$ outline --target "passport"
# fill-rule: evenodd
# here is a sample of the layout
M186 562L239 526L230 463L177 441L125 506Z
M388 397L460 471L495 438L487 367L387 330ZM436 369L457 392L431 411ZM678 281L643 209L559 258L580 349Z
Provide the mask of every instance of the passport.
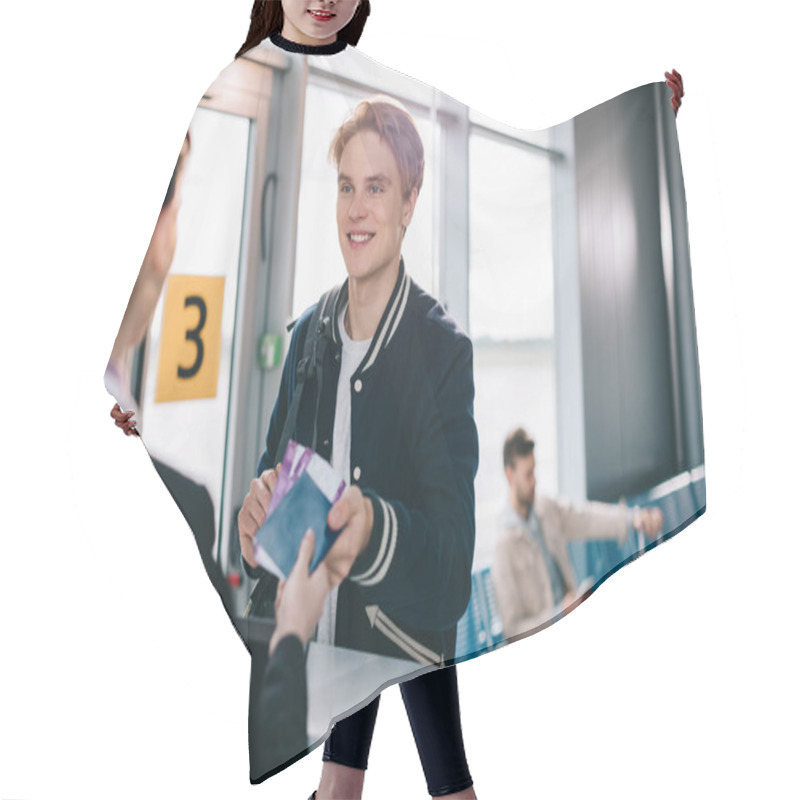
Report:
M340 479L328 462L312 451L291 441L287 448L281 471L265 521L255 536L255 558L261 566L281 578L286 578L294 566L303 536L310 527L314 532L314 551L310 566L311 573L325 557L338 536L339 532L331 530L327 524L328 511L345 490L345 481Z

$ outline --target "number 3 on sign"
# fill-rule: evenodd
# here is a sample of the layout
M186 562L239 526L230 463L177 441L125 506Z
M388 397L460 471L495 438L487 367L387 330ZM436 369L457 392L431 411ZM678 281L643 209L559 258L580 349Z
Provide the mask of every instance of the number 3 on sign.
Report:
M221 349L221 325L225 278L176 274L169 276L165 294L158 374L154 402L167 402L216 397Z

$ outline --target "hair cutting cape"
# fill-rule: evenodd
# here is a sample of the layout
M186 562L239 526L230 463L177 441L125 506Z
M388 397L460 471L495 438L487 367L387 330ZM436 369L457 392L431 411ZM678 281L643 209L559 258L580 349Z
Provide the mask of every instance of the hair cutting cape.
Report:
M209 575L253 659L250 711L251 780L257 783L322 743L334 722L367 703L387 685L479 655L540 630L583 601L613 572L684 528L705 511L703 431L684 190L674 116L664 83L642 86L545 131L512 129L411 78L387 69L350 47L329 55L289 52L268 39L225 68L203 96L190 123L191 147L182 160L180 189L165 205L178 204L175 253L159 274L146 259L137 285L152 280L159 291L150 299L135 290L131 303L147 322L145 334L117 347L105 383L124 408L135 409L142 440L194 533ZM374 504L376 521L366 555L360 557L308 646L288 636L267 659L277 581L267 571L244 569L236 519L253 477L282 460L276 449L296 381L311 311L321 294L335 286L341 312L347 275L337 233L337 169L328 156L332 136L359 103L378 94L400 101L413 117L425 148L424 182L403 243L403 258L395 289L354 381L349 483L357 483ZM306 385L293 438L305 445L330 458L336 386L326 362ZM525 494L504 466L504 441L519 426L535 441L536 487L528 508L511 502ZM661 512L661 531L644 530L639 508ZM335 319L326 359L336 359L342 338Z

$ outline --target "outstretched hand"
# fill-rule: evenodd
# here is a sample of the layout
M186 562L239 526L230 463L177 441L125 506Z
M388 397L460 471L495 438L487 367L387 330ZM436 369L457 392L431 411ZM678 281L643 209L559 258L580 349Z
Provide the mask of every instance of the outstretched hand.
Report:
M663 515L661 511L658 507L638 508L634 508L632 523L633 528L638 532L645 534L650 540L662 532L663 525Z
M671 104L675 114L677 116L678 110L681 105L681 99L684 95L683 81L680 73L673 69L671 72L665 72L666 82L668 86L672 91L673 95L671 99Z
M269 645L271 654L280 640L286 635L296 635L304 645L309 640L321 616L326 596L335 585L335 580L324 561L320 563L312 574L308 573L314 550L314 532L309 528L302 541L295 564L286 580L280 583L275 605L276 627Z

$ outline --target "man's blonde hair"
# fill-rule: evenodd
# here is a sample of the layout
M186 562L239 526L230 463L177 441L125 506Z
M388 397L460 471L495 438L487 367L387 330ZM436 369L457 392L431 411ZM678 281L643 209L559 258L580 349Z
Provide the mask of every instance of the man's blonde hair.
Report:
M330 157L338 169L344 149L355 135L364 131L373 131L387 144L394 156L401 178L401 188L404 199L408 198L415 188L419 193L422 185L424 170L424 150L420 136L412 117L397 101L386 97L377 97L359 103L352 115L343 123L334 136L330 149Z

